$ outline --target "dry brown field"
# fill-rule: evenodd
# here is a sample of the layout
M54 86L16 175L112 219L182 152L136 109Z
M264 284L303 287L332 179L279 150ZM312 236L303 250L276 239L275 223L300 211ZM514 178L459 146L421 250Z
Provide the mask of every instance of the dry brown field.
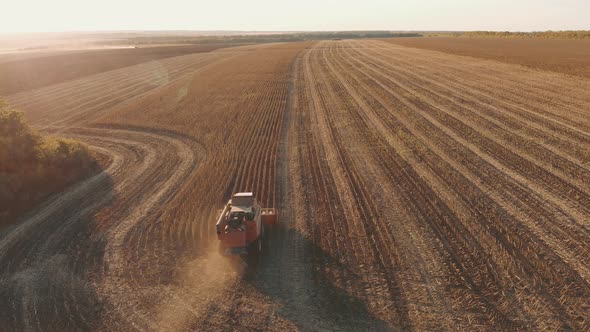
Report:
M590 78L590 40L560 39L543 39L537 38L525 39L450 37L427 37L423 38L395 38L387 39L385 41L408 47L438 51L457 55L461 55L504 62L521 65L536 69L552 71L581 77Z
M25 111L30 122L42 131L83 140L110 161L105 171L55 195L0 236L0 325L10 330L114 330L119 331L220 330L590 330L590 80L522 66L407 47L379 40L345 40L235 47L141 63L9 95L8 101ZM214 215L232 191L254 190L264 204L280 210L280 226L271 233L269 249L257 261L223 258L215 251Z
M99 73L150 61L190 54L212 51L216 49L227 47L232 45L213 44L209 45L187 45L152 47L131 48L104 50L76 51L62 51L36 52L9 54L0 54L0 95L7 95L72 80Z

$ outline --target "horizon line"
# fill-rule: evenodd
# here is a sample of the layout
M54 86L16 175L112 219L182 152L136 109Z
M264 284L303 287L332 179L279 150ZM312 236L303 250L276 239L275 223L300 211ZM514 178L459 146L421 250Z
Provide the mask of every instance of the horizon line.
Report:
M522 33L549 32L590 31L590 28L586 29L558 29L536 30L498 30L492 29L488 30L482 29L450 30L396 30L380 29L330 30L234 30L230 29L226 30L216 29L211 30L181 29L163 29L159 30L149 29L109 30L74 30L52 31L12 31L10 32L0 31L0 35L15 35L38 34L91 34L110 33L114 34L119 33L204 33L315 33L338 32L391 32L396 33L400 32L415 33L449 33L472 32L501 32Z

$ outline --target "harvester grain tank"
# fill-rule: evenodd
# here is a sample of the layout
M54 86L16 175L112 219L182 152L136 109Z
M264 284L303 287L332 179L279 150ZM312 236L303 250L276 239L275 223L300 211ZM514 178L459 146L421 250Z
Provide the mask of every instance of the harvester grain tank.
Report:
M234 194L221 211L216 223L216 230L218 238L220 241L220 251L226 255L244 255L261 252L263 247L263 239L265 235L265 229L268 229L277 223L277 211L273 208L264 208L260 206L257 200L252 192L243 192Z

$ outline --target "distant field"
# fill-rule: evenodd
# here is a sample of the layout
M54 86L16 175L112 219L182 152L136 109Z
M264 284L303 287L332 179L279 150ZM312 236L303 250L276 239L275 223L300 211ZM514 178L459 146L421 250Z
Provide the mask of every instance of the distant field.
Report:
M400 45L409 47L439 51L447 53L500 61L508 63L523 65L532 68L551 71L583 77L590 78L590 40L529 39L483 38L426 37L424 38L402 38L386 39L386 41Z
M77 52L52 52L45 56L38 56L38 53L23 53L20 60L16 54L0 55L0 95L6 95L68 81L86 76L150 61L195 53L209 52L223 47L236 46L229 44L210 44L206 45L196 45L118 49L110 50L96 50Z

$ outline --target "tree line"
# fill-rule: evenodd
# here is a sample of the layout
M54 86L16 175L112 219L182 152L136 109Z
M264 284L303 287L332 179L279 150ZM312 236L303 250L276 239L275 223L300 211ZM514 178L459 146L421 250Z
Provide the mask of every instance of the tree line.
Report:
M58 192L82 178L98 171L100 166L86 145L78 141L62 138L43 136L31 129L25 121L23 112L10 108L5 102L0 99L0 227L12 223L22 213L26 212L36 204L53 193Z
M534 38L557 39L590 39L590 30L579 30L573 31L550 31L528 32L512 32L506 31L502 32L494 31L479 31L463 32L459 34L460 36L471 37L487 37L510 38Z

